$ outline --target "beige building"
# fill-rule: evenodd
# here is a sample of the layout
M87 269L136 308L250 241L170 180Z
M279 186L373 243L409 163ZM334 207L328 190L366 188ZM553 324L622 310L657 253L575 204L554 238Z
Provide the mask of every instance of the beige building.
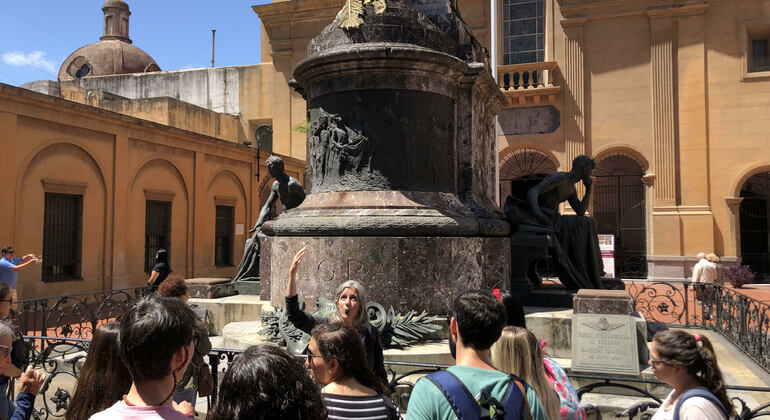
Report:
M459 0L460 13L479 39L491 52L498 81L510 104L498 117L499 182L501 203L508 194L520 194L529 185L555 170L569 170L573 157L586 153L597 159L592 210L601 233L615 235L616 275L626 278L680 279L688 277L697 252L716 252L727 263L744 262L765 278L768 271L768 205L770 194L770 139L766 129L770 116L770 0L496 0ZM292 156L302 155L302 135L290 129L305 118L305 102L286 85L296 64L304 58L308 41L332 20L344 2L340 0L293 0L253 7L262 21L262 64L274 66L272 96L274 139L292 144Z
M169 72L161 72L152 57L130 43L128 36L128 6L122 0L107 0L104 5L105 31L100 41L77 50L62 65L58 81L33 82L21 88L0 84L0 175L7 186L0 194L0 211L5 216L0 228L0 242L24 253L43 254L43 262L19 273L19 298L28 299L139 286L146 282L157 249L167 248L173 272L186 277L232 277L241 258L246 237L270 191L271 183L264 162L271 152L291 151L281 140L273 143L270 117L261 102L260 91L270 92L269 86L262 86L262 65ZM283 155L287 173L304 181L304 161ZM257 132L262 150L255 149Z

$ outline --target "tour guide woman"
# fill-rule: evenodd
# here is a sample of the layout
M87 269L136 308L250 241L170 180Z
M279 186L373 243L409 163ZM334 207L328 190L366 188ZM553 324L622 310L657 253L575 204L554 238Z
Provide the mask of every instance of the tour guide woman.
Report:
M381 338L377 329L370 325L366 304L365 291L360 283L350 280L341 284L336 290L334 300L337 310L330 315L328 321L344 323L357 332L361 338L366 354L367 364L379 379L387 384L387 378L383 361L383 351ZM287 317L295 327L309 334L315 325L328 320L316 318L300 310L296 287L296 272L307 247L303 247L293 258L290 266L285 301Z

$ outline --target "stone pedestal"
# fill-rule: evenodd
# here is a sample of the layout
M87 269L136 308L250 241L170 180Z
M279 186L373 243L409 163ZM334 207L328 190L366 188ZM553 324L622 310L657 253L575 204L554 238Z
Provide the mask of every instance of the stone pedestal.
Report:
M191 298L202 298L211 299L235 295L236 292L233 284L229 278L195 278L184 280L188 289Z
M450 314L451 303L455 296L469 289L490 289L504 287L508 278L509 239L505 237L495 238L471 237L275 237L269 238L273 252L271 295L271 305L283 307L289 263L296 252L304 246L308 248L297 275L297 288L302 299L312 308L320 297L330 299L338 285L348 280L355 280L366 286L367 300L379 302L388 310L390 305L398 312L405 313L412 309L426 309L430 314L443 315Z
M485 52L464 25L437 26L405 3L386 1L384 9L364 4L361 25L351 28L341 15L308 44L308 57L295 67L293 85L307 101L308 112L306 197L303 203L262 226L268 239L262 255L269 252L270 263L261 262L262 296L281 306L291 257L304 245L309 246L298 275L298 293L311 304L319 297L331 298L335 287L351 278L365 285L370 299L403 312L425 308L434 314L448 314L455 295L470 288L506 287L510 272L510 226L495 203L494 117L506 102L489 70Z
M635 311L633 299L625 290L581 289L580 289L575 296L573 304L573 312L576 314L595 314L626 315L638 318L644 318L639 313ZM645 364L649 358L649 351L647 345L648 338L646 322L636 322L639 359L639 364Z

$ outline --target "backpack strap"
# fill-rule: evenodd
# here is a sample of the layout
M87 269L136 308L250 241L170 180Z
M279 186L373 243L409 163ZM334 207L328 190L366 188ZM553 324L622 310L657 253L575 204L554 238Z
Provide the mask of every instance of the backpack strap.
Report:
M510 375L511 382L507 394L503 403L506 415L506 419L513 419L520 418L518 414L524 412L527 420L532 420L531 413L526 394L526 385L514 375Z
M679 420L679 414L682 404L688 399L694 397L701 397L715 404L725 414L728 419L730 417L721 401L711 392L705 388L698 387L689 390L683 393L679 398L674 407L673 420Z
M480 419L480 409L474 397L461 381L453 374L445 370L440 370L427 375L427 379L436 385L443 393L453 410L459 420L476 420Z

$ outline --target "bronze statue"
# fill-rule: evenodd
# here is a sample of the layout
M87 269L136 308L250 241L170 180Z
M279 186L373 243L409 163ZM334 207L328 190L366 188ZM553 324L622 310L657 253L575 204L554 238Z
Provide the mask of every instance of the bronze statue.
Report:
M505 204L504 210L512 224L512 231L522 231L556 236L549 251L555 263L557 273L562 284L570 289L591 288L602 288L603 265L597 239L595 219L583 216L588 208L592 186L591 172L595 167L595 161L584 154L574 158L571 172L558 172L547 177L527 192L527 202L509 196ZM562 201L568 201L576 215L560 215L558 208ZM578 198L575 183L580 181L585 185L585 193L582 200Z
M259 273L260 251L259 238L262 234L260 228L268 219L275 201L280 199L283 210L291 209L300 205L305 199L305 190L297 179L288 175L284 171L284 162L279 156L270 156L265 164L271 177L275 178L271 188L271 193L261 210L255 225L249 232L254 234L246 242L243 257L239 265L237 274L232 281L255 281L259 279Z

